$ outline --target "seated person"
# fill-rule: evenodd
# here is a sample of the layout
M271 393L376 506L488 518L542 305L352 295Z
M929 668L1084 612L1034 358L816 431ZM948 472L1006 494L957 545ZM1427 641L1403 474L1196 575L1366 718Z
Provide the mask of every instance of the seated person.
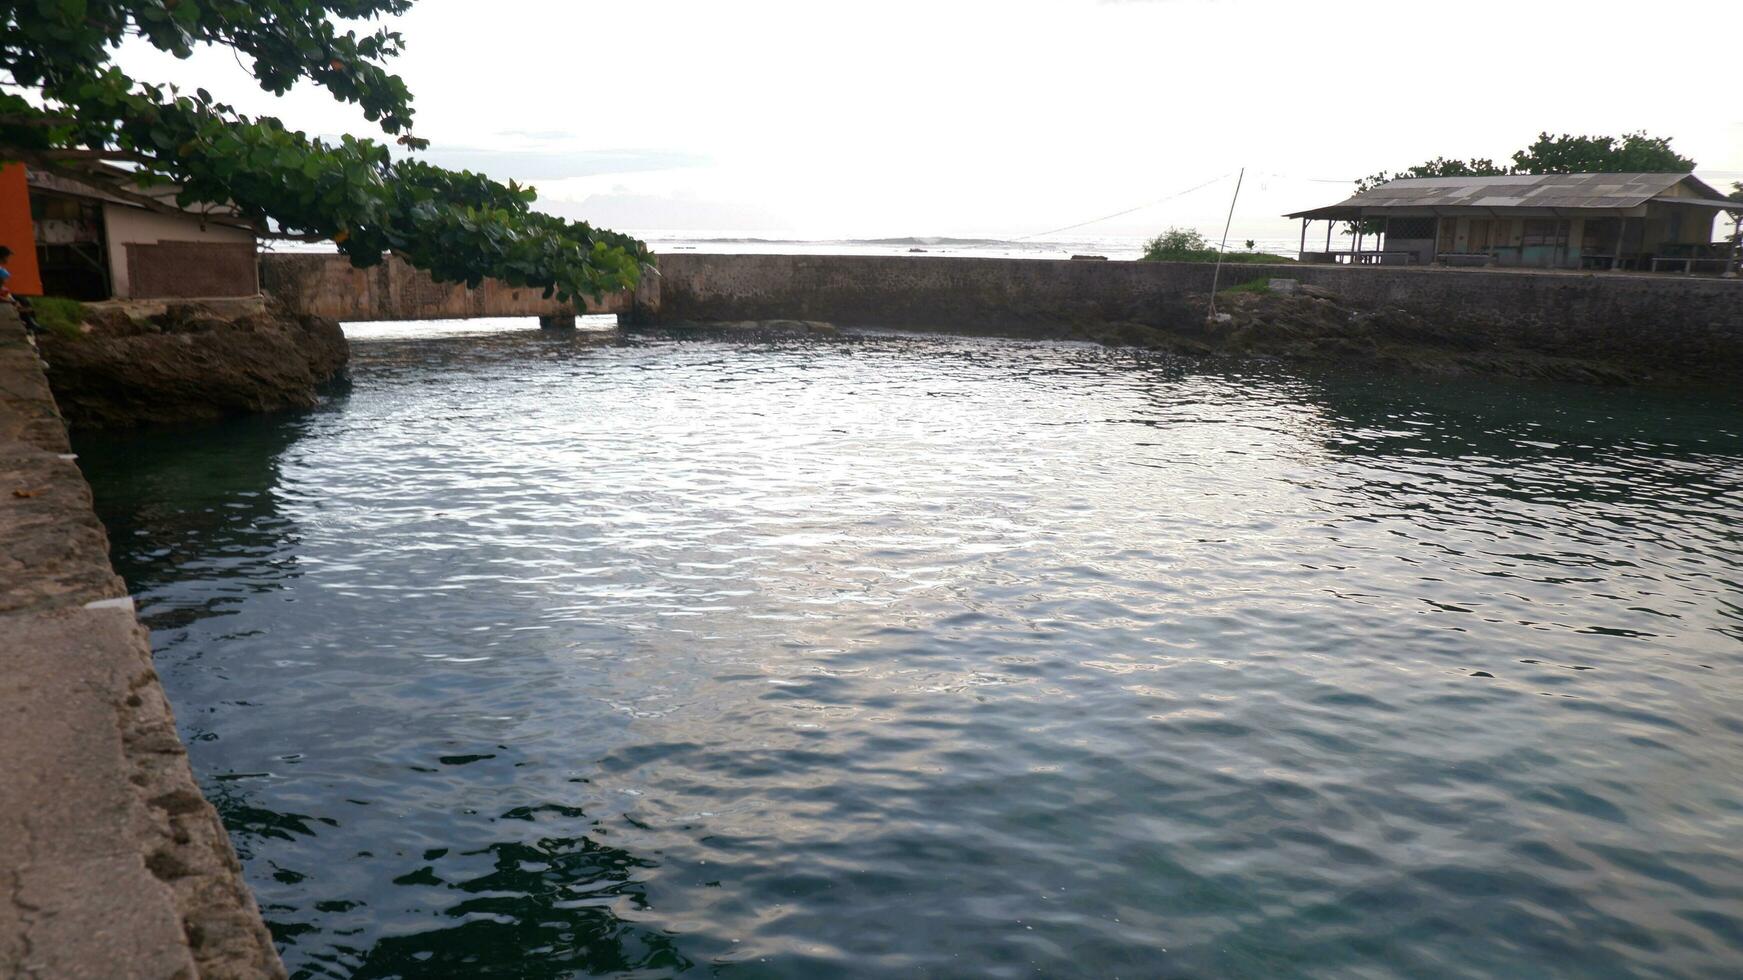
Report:
M40 328L35 321L32 308L27 300L12 293L9 284L11 274L7 266L14 252L8 247L0 244L0 302L10 303L17 309L22 321L32 335L40 332Z

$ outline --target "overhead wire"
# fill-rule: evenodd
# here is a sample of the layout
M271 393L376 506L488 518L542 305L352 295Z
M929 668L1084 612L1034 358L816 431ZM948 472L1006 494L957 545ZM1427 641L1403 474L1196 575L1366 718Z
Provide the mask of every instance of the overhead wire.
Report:
M1212 185L1224 179L1235 172L1229 171L1194 186L1147 203L1099 217L1054 229L1018 237L1014 241L1022 241L1072 230L1140 211L1183 196Z
M1017 237L1013 241L1023 241L1074 230L1141 211L1184 196L1213 185L1236 173L1229 171L1203 182L1149 202L1077 223ZM1353 179L1304 177L1266 171L1252 171L1256 176L1317 183L1353 184Z

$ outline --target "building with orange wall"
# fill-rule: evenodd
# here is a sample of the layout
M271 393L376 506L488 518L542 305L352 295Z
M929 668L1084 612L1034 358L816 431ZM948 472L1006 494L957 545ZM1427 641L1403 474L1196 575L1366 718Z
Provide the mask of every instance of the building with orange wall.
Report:
M13 254L6 267L11 272L10 289L19 295L42 296L43 289L38 265L34 226L32 221L26 170L24 165L13 163L0 166L0 244L12 249Z
M192 210L176 207L174 186L145 187L135 195L156 198L159 206L147 206L70 177L11 164L0 170L0 241L15 252L9 267L13 291L26 295L50 295L81 300L251 297L259 292L255 227L224 206Z

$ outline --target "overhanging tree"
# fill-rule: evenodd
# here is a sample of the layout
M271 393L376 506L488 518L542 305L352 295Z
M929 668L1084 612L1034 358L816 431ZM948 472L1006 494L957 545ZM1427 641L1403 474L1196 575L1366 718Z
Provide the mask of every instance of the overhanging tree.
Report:
M532 210L533 189L393 156L384 144L347 135L335 142L313 138L271 117L248 117L199 88L191 92L132 78L113 63L121 41L134 36L181 58L203 44L228 47L249 64L262 89L281 95L300 81L323 86L334 98L359 105L365 117L412 151L428 143L411 135L412 96L385 63L404 49L401 34L379 27L360 35L355 27L409 9L414 0L0 0L0 151L0 158L63 174L154 210L172 209L151 188L175 185L177 205L229 206L272 236L331 241L357 265L375 264L389 249L441 280L476 284L490 276L567 300L634 287L650 253L631 237Z

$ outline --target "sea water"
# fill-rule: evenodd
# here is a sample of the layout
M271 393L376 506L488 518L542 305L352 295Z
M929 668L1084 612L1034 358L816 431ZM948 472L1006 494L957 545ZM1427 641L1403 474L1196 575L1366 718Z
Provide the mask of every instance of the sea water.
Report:
M202 786L221 812L287 963L298 976L878 976L1119 977L1722 976L1743 959L1743 405L1694 395L1191 362L1076 344L883 335L766 342L471 329L355 328L351 382L315 412L79 443L119 568L135 593Z

